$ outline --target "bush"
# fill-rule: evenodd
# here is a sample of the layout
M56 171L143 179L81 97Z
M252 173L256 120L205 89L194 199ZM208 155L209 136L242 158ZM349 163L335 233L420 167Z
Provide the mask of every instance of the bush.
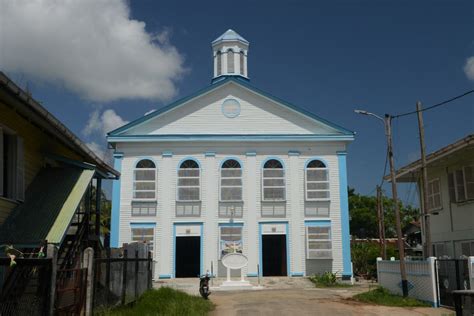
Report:
M376 287L378 288L369 291L355 295L354 298L359 301L367 303L371 303L379 305L389 306L406 307L429 307L430 305L426 303L410 297L404 298L401 296L392 294L386 289L382 287Z
M339 283L337 280L336 273L326 272L325 273L317 275L312 275L314 276L309 277L310 281L314 283L317 287L346 287L350 286L349 284Z
M116 315L124 316L133 315L148 316L155 315L206 315L212 310L214 306L209 300L205 300L201 297L189 295L181 291L166 287L162 287L157 290L150 290L144 293L133 306L123 306L111 310L98 312L97 310L95 315L105 315L103 316Z
M380 251L379 244L373 243L365 242L363 243L353 243L351 246L351 254L354 272L357 275L362 276L368 278L377 278L376 263L376 258L380 256ZM395 247L391 245L387 245L387 258L396 257L397 251Z

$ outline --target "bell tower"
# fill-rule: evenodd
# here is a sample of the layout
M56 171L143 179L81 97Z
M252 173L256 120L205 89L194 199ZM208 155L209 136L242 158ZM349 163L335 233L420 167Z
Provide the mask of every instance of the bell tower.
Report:
M231 76L239 76L248 79L247 62L247 57L249 45L249 42L232 29L229 29L215 40L212 43L214 63L214 68L213 81L217 81L220 77Z

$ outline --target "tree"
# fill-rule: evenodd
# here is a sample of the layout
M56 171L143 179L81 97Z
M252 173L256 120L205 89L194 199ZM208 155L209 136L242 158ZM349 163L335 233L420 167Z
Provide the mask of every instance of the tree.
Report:
M352 235L358 238L378 238L377 208L376 210L377 203L375 196L367 196L361 195L355 192L354 188L348 188L349 196L350 230ZM393 200L387 197L383 197L385 231L386 238L396 237L395 217L394 210L394 204ZM399 203L402 226L402 230L404 230L406 226L419 217L419 209L404 205L400 200Z

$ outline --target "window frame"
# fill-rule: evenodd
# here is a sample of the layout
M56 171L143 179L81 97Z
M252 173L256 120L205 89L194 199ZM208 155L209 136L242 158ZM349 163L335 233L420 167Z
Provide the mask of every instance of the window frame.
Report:
M222 53L221 51L217 51L216 54L216 59L217 57L216 64L216 76L218 76L222 75Z
M434 178L430 180L428 180L428 187L427 198L428 202L427 209L428 211L432 211L441 210L443 207L443 202L441 188L441 183L440 178ZM437 183L438 187L438 193L435 193L431 191L431 186L433 183ZM439 198L440 204L437 206L434 205L435 197L437 195L439 195ZM431 207L430 205L431 202Z
M468 183L466 177L467 171L466 173L466 168L473 168L474 170L474 165L465 165L458 168L454 168L452 171L448 172L448 190L454 190L454 196L455 200L450 202L458 203L462 203L472 201L474 201L474 192L469 195L468 188ZM458 181L458 177L460 173L462 176L462 192L459 191L460 187ZM452 177L453 183L453 187L449 186L450 177ZM460 197L460 192L465 196L462 200ZM450 198L451 200L451 195Z
M332 230L332 228L330 224L328 225L309 225L305 226L305 245L306 259L309 260L331 260L334 258L333 253ZM330 251L331 255L328 257L313 257L310 255L310 250L309 246L310 242L325 242L323 243L329 242L330 246L330 248L324 249L312 249L311 251L314 252L326 252ZM327 228L328 230L327 235L328 233L328 239L310 239L309 236L310 235L309 230L311 228Z
M145 224L144 225L140 223L131 223L130 228L130 242L142 242L146 241L146 244L151 245L148 241L143 239L144 238L143 236L151 236L149 235L143 235L141 240L134 240L134 230L137 229L152 229L152 235L151 251L150 249L148 250L152 252L152 256L154 255L155 251L155 244L156 228L156 224L149 225Z
M132 201L136 201L139 202L141 201L146 202L150 202L157 201L158 199L157 189L158 185L158 170L156 162L152 159L147 157L143 157L138 160L135 164L133 171L132 195ZM148 171L154 170L154 180L137 180L136 177L136 172L137 170ZM135 186L137 182L144 183L154 183L154 190L137 190L136 191ZM153 192L155 197L151 198L139 198L135 197L135 192ZM154 165L156 167L152 168L137 168L138 164L144 160L148 160L151 161Z
M305 194L305 200L308 201L330 201L331 199L330 185L329 170L328 166L326 162L318 158L314 158L309 161L306 165L305 170L305 188L304 186ZM308 171L310 171L311 170L325 170L327 179L326 181L320 181L308 180ZM311 183L327 183L328 188L324 190L318 189L308 189L308 184L310 184ZM308 192L327 192L329 197L325 198L309 198L308 196ZM319 167L313 168L306 167L314 161L319 161L326 167L322 168Z
M182 203L192 203L201 202L201 185L202 181L201 180L202 174L200 165L198 161L194 159L190 158L186 158L180 162L177 171L176 193L176 201ZM180 188L194 188L196 187L198 188L199 196L197 200L180 200L180 196L179 191ZM199 172L199 176L195 177L180 177L179 172L181 170L198 170ZM181 178L193 179L197 179L199 180L199 184L198 186L194 185L190 185L182 186L184 185L179 185L179 179ZM181 168L184 162L189 161L189 160L195 162L198 166L198 168Z
M228 158L223 161L219 170L219 202L227 203L232 202L243 202L243 172L242 163L238 160L234 158ZM224 188L240 188L240 192L241 198L240 200L223 200L222 197L222 189ZM223 170L240 170L240 177L223 177L222 174ZM240 186L236 185L223 185L222 182L223 179L240 179L241 184ZM225 168L223 167L225 163L230 160L234 160L239 164L240 168Z
M227 73L235 73L235 58L234 58L235 53L232 49L228 49L226 53L227 57Z
M286 186L287 181L286 180L286 171L284 163L280 160L276 158L270 158L266 160L263 163L261 170L261 201L265 203L266 202L286 202L287 189ZM266 199L265 196L265 188L283 188L284 192L284 193L283 199ZM284 186L276 186L266 187L265 184L265 179L283 179L284 184L282 185ZM276 177L266 178L265 175L265 170L282 170L284 176L280 177ZM265 164L272 160L276 160L281 164L282 168L265 168Z

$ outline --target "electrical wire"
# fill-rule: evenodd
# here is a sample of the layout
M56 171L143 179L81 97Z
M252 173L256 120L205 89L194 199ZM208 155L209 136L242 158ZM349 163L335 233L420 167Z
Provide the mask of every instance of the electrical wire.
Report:
M474 93L474 90L470 90L462 94L449 99L433 105L427 107L420 110L422 111L419 112L423 112L446 104L461 98L472 93ZM392 118L398 118L414 114L418 113L418 110L414 110L416 111L413 111L396 115L392 116Z

